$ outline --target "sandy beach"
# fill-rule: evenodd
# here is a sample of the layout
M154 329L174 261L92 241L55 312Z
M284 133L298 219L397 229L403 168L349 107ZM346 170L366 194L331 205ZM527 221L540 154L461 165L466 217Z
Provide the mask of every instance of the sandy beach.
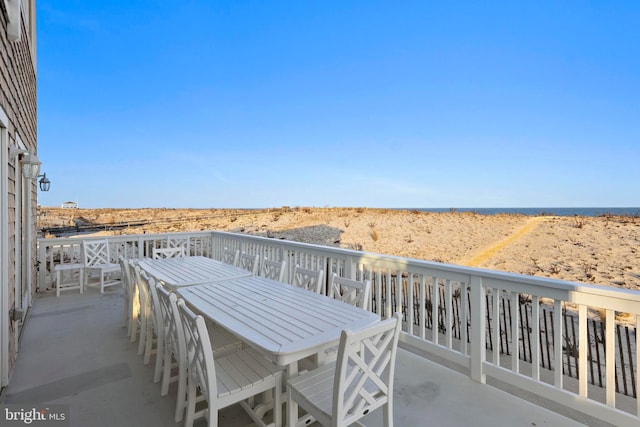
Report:
M640 269L638 249L640 245L640 217L626 216L573 217L510 215L505 214L489 215L455 211L440 213L363 208L307 208L303 207L256 210L221 209L67 209L40 207L38 218L38 227L45 230L50 227L89 224L103 224L105 229L96 233L104 235L150 233L204 230L221 230L413 258L629 289L640 289ZM140 222L146 224L124 226Z

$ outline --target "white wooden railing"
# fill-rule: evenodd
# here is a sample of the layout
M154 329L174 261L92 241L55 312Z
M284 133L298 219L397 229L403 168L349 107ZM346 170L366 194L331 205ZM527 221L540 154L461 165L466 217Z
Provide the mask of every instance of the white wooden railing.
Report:
M633 357L624 363L631 365L634 388L640 385L640 335L637 328L640 323L640 292L459 266L246 235L214 231L208 232L132 235L108 237L114 262L121 253L128 257L148 256L152 247L162 246L170 238L187 239L188 253L221 259L223 248L237 249L274 260L286 260L289 274L296 265L324 269L327 274L334 272L346 277L371 279L373 286L371 308L385 319L395 312L402 312L404 316L402 344L422 350L456 364L474 380L485 384L487 377L498 380L616 425L640 425L640 399L635 395L630 396L616 393L617 355L615 340L616 313L625 313L637 327L631 344ZM39 239L39 265L38 286L41 290L51 285L51 273L56 263L80 262L81 238ZM590 385L588 364L591 344L587 338L588 313L593 310L605 313L605 330L604 383L602 387ZM563 375L565 352L572 350L565 346L564 326L560 312L574 309L578 318L577 345L577 359L578 380ZM528 309L532 319L540 319L540 309L553 310L552 343L544 348L541 340L530 337L541 337L540 322L532 321L530 330L524 330L518 317L521 313L520 309L509 310L509 323L506 319L505 300L513 307L521 307L523 299L528 302ZM496 343L504 341L500 334L508 335L512 345L508 355L502 354ZM522 362L519 353L526 338L530 344L530 361ZM540 363L542 350L549 352L546 365ZM493 350L487 346L488 341L494 343Z

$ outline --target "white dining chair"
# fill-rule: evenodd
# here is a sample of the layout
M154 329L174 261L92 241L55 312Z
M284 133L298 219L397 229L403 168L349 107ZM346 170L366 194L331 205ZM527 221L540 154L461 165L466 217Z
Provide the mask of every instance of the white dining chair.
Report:
M354 306L367 310L369 309L371 283L369 280L359 281L338 276L336 273L331 273L329 285L329 297L333 298ZM338 351L338 347L334 346L324 350L318 354L316 364L319 366L330 362L336 360Z
M125 259L125 262L123 270L128 282L127 285L129 296L129 313L128 334L132 343L136 342L138 334L141 329L141 322L142 318L141 313L140 294L138 281L138 277L135 271L135 264L133 260Z
M186 352L183 326L178 311L176 294L168 291L163 285L157 283L156 287L163 314L164 335L163 367L161 389L161 396L167 395L171 383L177 382L176 404L174 421L179 422L183 419L186 402L187 359ZM171 372L176 371L174 376Z
M111 274L122 271L119 263L112 263L109 250L109 242L105 239L99 240L85 240L82 242L84 266L84 284L89 285L89 276L93 273L98 273L99 279L100 292L104 294L104 288L109 286L118 285L122 283L120 279L112 279ZM105 282L105 276L107 279Z
M134 265L134 276L138 287L139 307L140 305L139 316L139 328L138 351L138 355L143 355L145 350L148 318L150 310L149 305L150 296L146 288L141 283L142 279L141 275L142 271L138 265Z
M187 361L184 337L184 332L177 306L177 297L175 293L171 292L161 284L156 284L157 293L163 316L164 345L162 367L161 395L165 396L168 392L171 383L177 382L177 400L175 414L175 421L179 422L183 419L186 402L186 381ZM242 341L231 333L219 327L214 328L212 324L205 320L214 356L220 357L242 349Z
M124 291L123 306L123 312L122 327L128 327L130 316L130 306L131 294L129 290L129 285L130 281L127 276L126 265L127 262L122 254L118 258L118 262L120 266L122 273L122 279ZM128 329L128 336L130 336L130 333Z
M253 275L257 275L260 267L259 259L258 255L242 252L239 257L238 261L237 266L252 273Z
M271 260L265 257L261 263L259 275L263 277L278 281L283 282L286 270L286 260L279 261L275 261Z
M313 270L304 268L296 265L293 275L291 284L298 287L320 294L323 294L322 286L323 284L323 270Z
M222 261L227 264L234 265L232 266L237 266L240 253L239 249L234 250L232 249L224 248L223 250L222 257Z
M329 286L329 292L328 296L332 298L338 299L346 303L356 306L365 310L369 310L369 306L371 287L371 283L369 280L359 281L342 277L335 273L332 273L330 277Z
M342 427L351 425L378 408L383 407L384 427L393 427L393 393L394 371L398 340L401 327L401 315L397 312L393 317L366 329L357 332L343 331L341 335L337 361L320 367L289 379L287 385L287 401L294 401L324 427Z
M132 289L132 279L130 273L128 260L122 255L118 259L122 273L122 280L124 289L123 310L123 317L122 326L127 328L127 336L131 336L131 324L133 320L133 303L134 297Z
M167 248L182 248L185 254L185 256L189 255L189 239L187 238L175 236L168 236L167 241Z
M149 362L154 353L156 357L153 380L155 382L159 382L162 374L162 360L164 348L164 334L162 316L161 310L154 279L150 277L143 271L138 273L141 299L144 305L144 314L142 318L142 325L138 350L138 354L143 354L143 362L146 366ZM136 272L139 268L140 267L136 267Z
M195 314L181 298L178 302L178 308L184 332L186 354L188 359L187 378L187 396L185 422L185 427L191 427L196 418L206 417L209 427L218 426L218 410L239 402L257 425L266 427L265 422L255 413L246 400L259 394L269 391L273 391L273 426L278 427L282 425L282 368L275 365L254 350L249 348L220 357L214 357L204 317ZM198 389L207 404L207 408L196 413L196 403Z
M156 259L177 258L186 256L184 247L179 246L177 247L157 248L153 248L152 253L152 259Z

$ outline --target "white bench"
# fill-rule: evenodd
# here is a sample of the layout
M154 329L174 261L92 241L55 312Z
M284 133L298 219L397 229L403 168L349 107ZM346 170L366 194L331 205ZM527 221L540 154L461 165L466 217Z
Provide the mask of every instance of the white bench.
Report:
M59 264L54 267L54 271L56 272L56 296L59 297L61 290L80 289L80 293L83 293L84 283L84 265L79 263L71 263L67 264ZM69 273L70 281L65 282L65 273ZM78 273L78 281L74 280L74 273L77 269Z

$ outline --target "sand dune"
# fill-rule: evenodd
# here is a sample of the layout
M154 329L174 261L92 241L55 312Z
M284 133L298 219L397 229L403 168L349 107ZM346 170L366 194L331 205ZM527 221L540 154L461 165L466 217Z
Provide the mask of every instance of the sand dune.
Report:
M206 210L186 209L76 209L40 208L39 226L43 228L61 225L88 224L103 224L105 229L98 234L126 234L205 230L222 230L414 258L630 289L640 289L640 270L638 250L640 243L640 218L612 216L592 217L571 217L508 215L485 215L457 212L437 213L361 208L286 208L259 210L219 209ZM147 224L110 230L114 225L126 222L148 221Z

